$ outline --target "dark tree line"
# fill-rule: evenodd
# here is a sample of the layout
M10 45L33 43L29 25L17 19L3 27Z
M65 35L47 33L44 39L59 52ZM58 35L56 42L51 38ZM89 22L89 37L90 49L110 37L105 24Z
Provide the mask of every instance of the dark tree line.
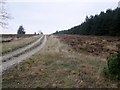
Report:
M70 29L57 32L59 31L57 31L53 34L72 34L87 35L101 35L116 36L120 36L120 8L118 8L114 10L109 9L105 12L102 12L98 15L93 16L91 15L90 17L86 16L86 18L84 22L80 25L74 27Z

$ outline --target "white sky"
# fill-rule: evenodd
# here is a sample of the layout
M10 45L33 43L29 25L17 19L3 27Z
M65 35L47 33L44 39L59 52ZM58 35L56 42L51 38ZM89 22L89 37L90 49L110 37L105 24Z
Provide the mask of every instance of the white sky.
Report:
M120 0L6 0L8 1L6 5L7 5L7 10L11 15L14 19L9 20L8 22L9 24L8 29L5 29L0 32L1 33L8 33L13 34L17 33L17 31L20 25L24 25L23 26L25 29L26 33L32 33L37 32L41 30L43 33L48 34L55 32L56 30L60 31L61 30L65 30L70 29L70 28L80 24L84 21L86 16L88 16L98 14L102 11L106 11L108 9L115 9L118 5L118 1Z

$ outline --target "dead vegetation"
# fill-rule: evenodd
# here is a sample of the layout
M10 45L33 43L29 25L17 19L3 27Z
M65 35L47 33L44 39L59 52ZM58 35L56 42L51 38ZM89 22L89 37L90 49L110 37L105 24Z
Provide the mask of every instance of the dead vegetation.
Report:
M103 67L106 63L106 59L96 56L88 55L84 53L75 52L72 48L65 44L59 41L56 37L52 36L48 36L48 38L47 42L45 46L40 52L36 54L26 61L8 70L3 73L3 80L2 85L3 83L3 88L9 87L10 88L34 88L40 88L38 87L44 88L48 87L53 88L53 87L64 88L74 88L72 87L79 88L117 88L117 83L113 81L111 81L103 77L101 71Z
M118 48L120 48L120 37L116 37L102 36L79 36L75 35L77 36L73 35L61 35L63 36L59 36L60 40L65 43L71 46L72 48L81 53L90 54L97 56L100 56L105 58L109 56L113 55L117 53Z
M27 34L23 35L13 34L0 34L1 38L1 41L0 42L4 43L8 42L12 42L13 41L22 39L27 38L28 38L36 35L32 34Z

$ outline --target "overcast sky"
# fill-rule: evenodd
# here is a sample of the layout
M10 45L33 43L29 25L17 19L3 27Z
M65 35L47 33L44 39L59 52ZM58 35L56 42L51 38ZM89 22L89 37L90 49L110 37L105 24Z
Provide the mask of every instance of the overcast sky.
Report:
M26 33L31 33L37 32L41 30L44 34L49 34L55 32L56 30L60 31L61 30L66 30L71 28L82 23L85 19L86 15L87 16L98 14L102 11L106 11L108 9L114 9L118 6L118 2L119 0L81 0L6 0L8 1L6 5L7 5L7 10L11 15L14 19L9 20L8 22L9 24L8 29L5 29L0 32L1 33L8 33L13 34L17 33L17 31L20 25L24 25L23 26L25 29Z

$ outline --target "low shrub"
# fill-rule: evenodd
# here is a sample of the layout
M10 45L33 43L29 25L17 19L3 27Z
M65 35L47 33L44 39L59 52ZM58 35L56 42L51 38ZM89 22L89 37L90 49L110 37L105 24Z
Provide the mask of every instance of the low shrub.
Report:
M109 58L108 59L107 65L104 69L103 71L105 76L106 76L112 79L119 80L120 80L120 50L119 50L117 55L113 56Z

